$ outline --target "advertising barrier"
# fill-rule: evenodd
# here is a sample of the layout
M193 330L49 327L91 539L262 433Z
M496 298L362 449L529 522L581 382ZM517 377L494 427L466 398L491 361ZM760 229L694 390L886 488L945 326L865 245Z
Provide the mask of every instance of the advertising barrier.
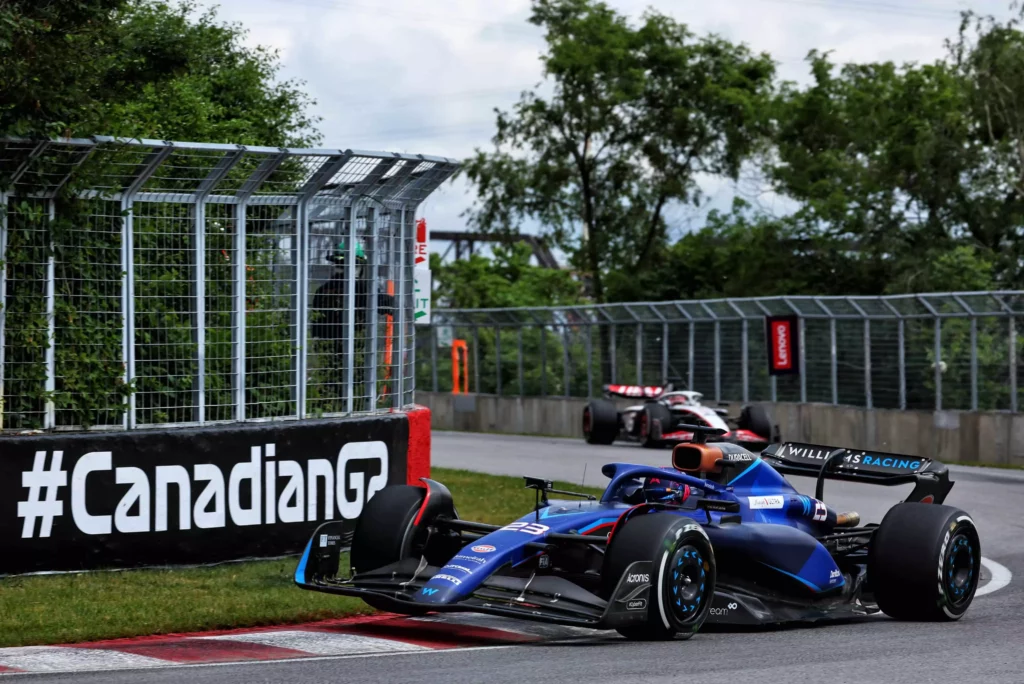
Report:
M366 501L387 484L415 483L429 474L430 442L430 411L421 410L369 417L111 433L83 433L0 438L0 543L5 552L0 560L0 574L211 563L237 559L280 556L300 552L315 527L333 518L356 521Z

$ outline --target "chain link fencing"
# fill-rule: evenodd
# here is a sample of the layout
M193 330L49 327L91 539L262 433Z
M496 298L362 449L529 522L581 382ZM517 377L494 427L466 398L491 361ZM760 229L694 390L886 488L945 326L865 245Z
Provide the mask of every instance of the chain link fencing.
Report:
M417 382L420 389L452 391L450 339L464 339L469 347L470 391L507 396L596 397L604 384L672 385L695 390L716 401L814 402L875 408L1018 411L1021 395L1019 319L1024 317L1024 292L1006 291L863 297L786 297L617 304L573 307L472 310L434 309L431 327L422 330L418 342ZM800 375L770 376L765 317L794 314L799 317Z
M0 139L0 427L5 430L116 429L346 415L387 411L412 405L414 385L413 277L414 215L421 202L457 170L457 162L446 158L346 150L296 149L94 138L42 142Z

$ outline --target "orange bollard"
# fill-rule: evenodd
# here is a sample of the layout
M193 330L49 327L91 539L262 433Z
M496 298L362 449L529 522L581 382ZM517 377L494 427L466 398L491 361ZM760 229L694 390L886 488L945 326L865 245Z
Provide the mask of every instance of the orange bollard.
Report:
M452 364L453 394L468 394L468 347L465 340L457 339L452 341ZM460 392L459 352L462 351L462 387Z

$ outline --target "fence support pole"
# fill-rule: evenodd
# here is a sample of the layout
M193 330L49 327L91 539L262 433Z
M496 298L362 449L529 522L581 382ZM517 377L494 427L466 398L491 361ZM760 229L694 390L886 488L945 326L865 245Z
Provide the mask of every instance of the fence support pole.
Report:
M1016 337L1015 317L1009 317L1009 342L1010 346L1009 353L1010 376L1009 380L1010 394L1010 408L1011 412L1016 413L1018 409L1017 384L1017 368Z
M687 389L693 391L694 389L695 353L694 349L695 345L695 323L690 320L688 334L688 366Z
M541 397L547 397L546 366L546 326L542 325L540 331L541 372Z
M429 328L430 332L429 336L431 345L432 386L432 391L436 393L439 391L438 379L438 364L437 351L438 347L437 328L432 322Z
M496 365L496 392L499 397L502 396L502 385L501 362L501 327L495 327L495 343Z
M662 384L663 386L667 386L669 381L669 365L668 361L669 357L669 323L662 323L662 330L661 370Z
M866 408L870 409L873 408L872 386L871 379L871 336L870 319L864 319L864 375L865 397Z
M899 408L904 411L907 405L906 388L906 371L905 348L905 322L902 318L898 320L898 369L899 391Z
M591 398L593 395L592 351L592 337L593 325L588 323L586 327L587 331L586 341L587 385L587 399Z
M806 366L806 318L800 315L799 322L799 354L800 376L800 399L801 403L807 403L807 392L806 379L807 375Z
M637 321L636 326L636 362L637 384L639 386L644 386L643 369L643 324Z
M563 324L562 329L563 365L564 396L567 398L571 396L570 385L571 381L570 366L569 339L569 330L567 325Z
M301 199L296 208L296 234L297 296L295 342L296 351L295 366L295 384L296 416L302 420L307 414L307 386L309 347L308 325L309 291L309 204L307 199Z
M749 332L748 321L744 318L742 321L742 401L745 403L749 401L749 361L748 357L749 341Z
M0 244L0 431L4 426L4 405L5 347L7 300L6 301L7 248L8 199L6 193L0 193Z
M193 207L195 262L194 260L193 280L195 308L195 316L194 341L196 345L196 402L195 411L196 421L201 425L206 422L206 397L205 393L206 379L206 305L205 301L206 231L206 203L198 200Z
M716 320L714 323L714 384L715 398L716 402L721 402L721 369L720 346L720 322Z
M243 202L236 205L236 223L234 239L234 252L232 337L231 341L233 365L234 415L236 421L244 421L246 417L246 405L245 401L246 385L246 267L247 260L246 239L246 220L247 204Z
M978 367L977 344L977 318L972 316L970 320L970 372L971 394L971 411L977 411L979 402L978 393Z
M410 377L413 389L415 388L415 344L409 345L409 339L406 333L407 320L405 316L407 299L412 285L407 278L407 254L411 251L408 247L406 236L406 228L412 221L413 212L403 205L400 214L400 224L398 230L398 251L399 257L398 280L397 333L398 337L397 352L398 356L397 369L397 401L392 405L396 408L401 408L405 406L405 379L407 368L407 356L409 365L412 370ZM392 261L395 253L392 252Z
M355 353L356 271L355 265L356 259L356 246L358 238L356 216L352 211L352 207L347 207L346 212L348 233L346 237L345 276L347 282L346 311L347 315L346 374L346 414L351 415L354 411L355 387Z
M942 378L941 359L942 355L941 342L941 318L936 318L934 324L934 369L935 391L935 411L942 410Z
M837 323L835 317L829 319L830 327L830 365L831 387L832 404L837 406L839 402L838 391L838 367L837 344Z
M479 361L479 328L475 324L472 329L473 331L473 368L474 382L472 391L475 393L480 393L480 374L479 370L480 366Z
M53 400L56 382L55 347L56 343L55 332L55 259L54 244L52 236L52 225L56 218L55 200L48 200L48 215L49 219L48 232L49 254L47 260L46 304L47 334L48 343L45 355L45 364L46 370L45 387L48 397L45 408L44 429L51 430L56 426L55 406Z
M517 328L517 371L519 394L521 396L525 396L524 367L523 332L523 329L521 326Z
M610 382L615 385L617 376L616 369L616 363L617 353L616 349L617 327L614 323L610 327L610 367L611 375Z
M377 409L378 389L378 345L379 333L378 328L379 312L378 308L379 280L377 226L378 215L375 207L364 205L365 217L364 240L366 244L366 255L369 267L369 275L367 304L369 309L367 332L369 339L363 339L363 363L367 373L363 379L366 387L367 401L365 410L373 412Z

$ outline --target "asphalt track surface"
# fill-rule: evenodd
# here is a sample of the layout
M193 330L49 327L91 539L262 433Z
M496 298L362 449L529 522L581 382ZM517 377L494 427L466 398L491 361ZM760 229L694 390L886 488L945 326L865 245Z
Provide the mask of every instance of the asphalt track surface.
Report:
M23 675L32 681L125 684L131 683L250 684L285 682L290 684L435 682L449 684L549 684L556 682L616 683L706 682L776 684L811 682L850 684L917 682L941 683L1020 684L1024 681L1024 498L1024 472L953 467L954 487L946 502L970 512L980 529L983 555L998 564L983 569L983 582L1005 579L1003 567L1014 574L1008 585L976 598L966 617L954 624L899 623L881 616L847 624L736 633L702 632L691 640L651 644L634 643L612 636L548 643L374 657L353 657L79 674ZM602 464L614 461L665 465L670 451L649 451L631 446L591 447L574 440L438 432L433 435L432 464L507 475L528 475L580 483L586 463L586 485L603 486ZM832 482L826 484L825 499L842 510L858 510L864 522L879 522L887 508L904 497L910 487L887 488ZM791 478L798 490L813 494L813 480Z

